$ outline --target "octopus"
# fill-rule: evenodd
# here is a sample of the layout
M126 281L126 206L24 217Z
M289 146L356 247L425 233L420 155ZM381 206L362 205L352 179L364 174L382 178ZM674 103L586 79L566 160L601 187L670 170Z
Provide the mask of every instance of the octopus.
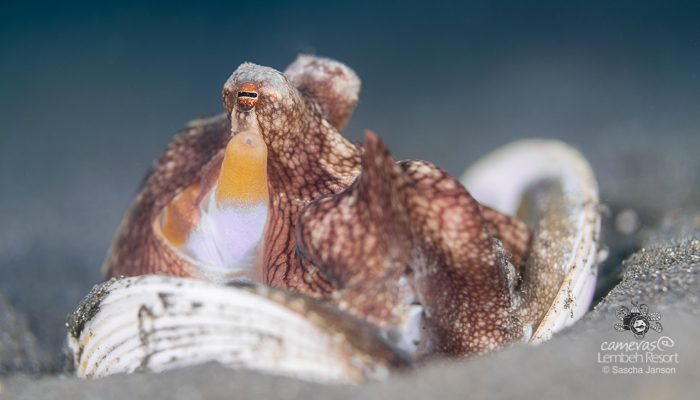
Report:
M284 72L246 62L236 69L224 85L222 95L225 114L192 122L172 140L144 180L134 202L123 219L103 266L106 278L160 274L225 284L248 282L324 303L370 326L388 341L418 360L440 355L457 357L480 356L513 343L528 341L562 287L567 271L554 267L542 272L556 252L533 250L547 247L552 241L520 219L479 203L458 179L432 163L418 160L396 161L378 135L366 130L363 144L353 144L342 135L360 96L360 80L350 68L332 59L301 55ZM560 230L568 227L557 217L548 223ZM581 236L577 228L567 232Z

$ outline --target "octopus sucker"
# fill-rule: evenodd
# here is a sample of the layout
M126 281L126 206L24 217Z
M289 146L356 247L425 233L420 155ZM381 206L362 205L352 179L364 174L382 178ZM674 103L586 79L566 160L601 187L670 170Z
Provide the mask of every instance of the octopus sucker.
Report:
M432 358L477 356L524 342L539 343L580 318L589 306L596 277L595 264L600 225L597 185L592 170L582 155L565 144L546 140L521 141L504 147L474 164L459 180L437 166L424 160L395 160L379 137L368 130L363 144L355 145L341 135L358 101L361 81L349 67L331 59L302 55L283 72L245 62L227 80L222 91L223 115L194 122L178 134L156 162L120 226L105 263L105 277L118 277L98 286L73 315L69 339L79 376L94 377L143 369L158 371L209 361L320 382L357 382L385 377L392 372Z

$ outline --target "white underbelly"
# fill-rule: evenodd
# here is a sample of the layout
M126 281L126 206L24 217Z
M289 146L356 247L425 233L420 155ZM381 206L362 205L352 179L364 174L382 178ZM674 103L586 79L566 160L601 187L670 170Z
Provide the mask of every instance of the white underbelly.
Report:
M204 202L201 212L201 219L195 230L191 232L183 250L191 257L205 265L203 272L208 273L227 276L231 278L244 277L254 278L256 264L260 257L262 238L267 220L268 212L267 204L263 202L251 205L235 205L224 207L217 206L213 196L209 196L209 200Z

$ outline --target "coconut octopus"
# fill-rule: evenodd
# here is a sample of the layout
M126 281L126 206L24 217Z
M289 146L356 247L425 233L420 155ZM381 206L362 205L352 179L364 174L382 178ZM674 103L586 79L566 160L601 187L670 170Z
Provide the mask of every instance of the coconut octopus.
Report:
M155 163L118 230L103 269L109 281L95 288L69 319L69 340L79 376L98 376L141 369L160 370L214 360L230 365L327 382L355 382L384 376L389 372L435 356L479 356L516 342L539 342L580 317L590 303L596 274L595 259L599 228L597 187L592 172L580 154L562 143L543 140L517 141L476 164L459 180L430 162L416 160L396 161L376 134L367 131L362 145L353 144L341 135L357 103L361 84L353 70L335 60L301 55L283 72L250 63L242 64L223 85L224 115L194 121L176 136ZM114 326L130 327L114 333Z

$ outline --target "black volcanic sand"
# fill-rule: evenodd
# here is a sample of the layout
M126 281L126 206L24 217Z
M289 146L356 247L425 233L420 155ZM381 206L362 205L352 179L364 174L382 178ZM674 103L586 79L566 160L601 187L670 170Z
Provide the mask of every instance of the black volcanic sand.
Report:
M700 329L700 233L699 214L679 214L664 219L664 228L650 233L642 248L624 261L621 282L581 321L540 346L517 345L487 357L462 362L448 361L435 362L400 376L395 376L383 383L371 383L360 387L326 386L244 371L235 371L211 364L157 374L141 374L114 376L95 381L86 382L76 378L61 376L36 377L17 374L0 381L0 393L10 398L83 399L166 398L208 399L229 398L234 394L243 398L310 398L357 399L474 397L505 398L610 398L621 396L628 398L692 398L700 386L697 379L700 368L700 347L696 344ZM644 302L653 311L660 313L663 332L673 343L667 351L678 354L679 364L668 364L676 369L673 374L639 375L621 375L602 372L606 365L597 361L603 342L634 340L629 332L617 332L612 327L617 321L615 311L622 305L630 307L631 301ZM646 339L653 341L661 335L650 331Z

